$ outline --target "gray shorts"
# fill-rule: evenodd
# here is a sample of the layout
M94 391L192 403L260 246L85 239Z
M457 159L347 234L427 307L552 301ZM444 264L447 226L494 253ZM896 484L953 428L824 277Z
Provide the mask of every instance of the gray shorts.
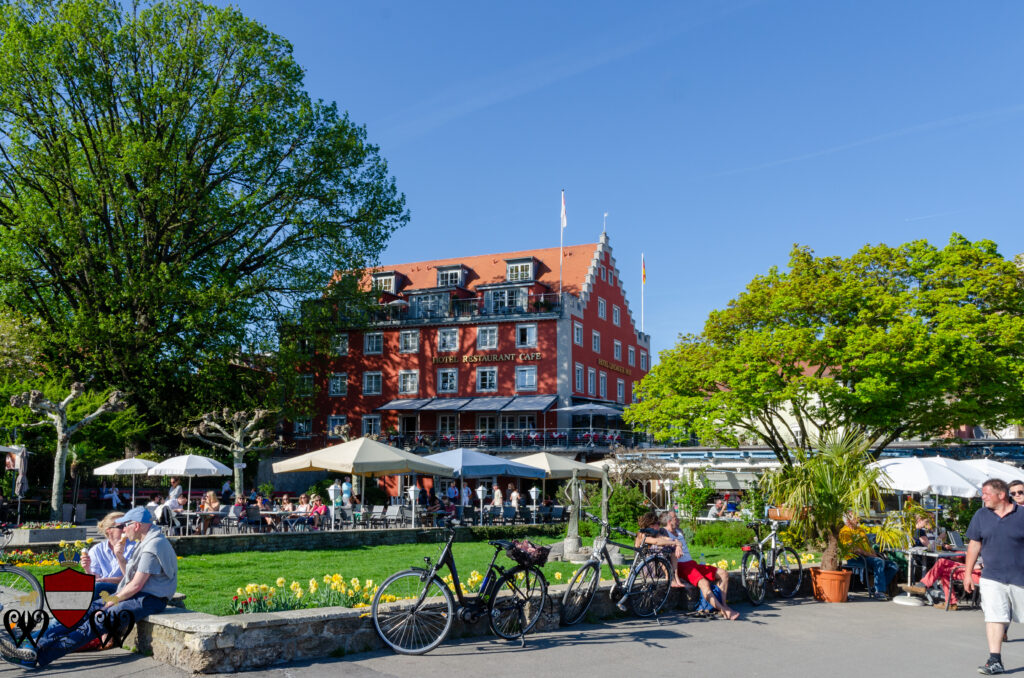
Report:
M998 582L981 577L979 587L981 598L981 606L985 617L985 621L991 623L1008 623L1012 621L1019 623L1024 622L1024 587Z

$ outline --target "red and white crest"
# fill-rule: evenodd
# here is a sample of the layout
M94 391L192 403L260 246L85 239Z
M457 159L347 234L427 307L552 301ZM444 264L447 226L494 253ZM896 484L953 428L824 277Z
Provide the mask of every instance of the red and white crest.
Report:
M43 576L43 580L46 602L54 618L68 629L76 626L85 618L93 599L95 580L95 576L83 573L66 567L63 571Z

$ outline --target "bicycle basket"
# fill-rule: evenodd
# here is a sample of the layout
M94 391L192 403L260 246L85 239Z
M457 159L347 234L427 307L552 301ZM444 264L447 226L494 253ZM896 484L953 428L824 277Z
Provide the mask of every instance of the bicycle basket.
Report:
M521 565L526 566L543 566L547 561L550 550L550 547L537 545L527 540L521 540L523 541L513 542L506 552L509 558Z

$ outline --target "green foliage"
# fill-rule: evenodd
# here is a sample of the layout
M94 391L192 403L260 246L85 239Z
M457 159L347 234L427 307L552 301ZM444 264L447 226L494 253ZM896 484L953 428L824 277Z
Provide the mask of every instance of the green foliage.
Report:
M964 534L973 516L982 506L980 498L965 499L958 499L953 498L945 500L950 502L944 512L947 527Z
M807 247L793 247L787 271L772 268L766 275L756 277L727 308L711 313L700 335L685 335L673 349L663 352L659 361L638 386L640 402L627 408L624 420L664 441L693 431L703 443L730 445L758 441L771 447L783 463L790 464L794 449L804 449L817 430L842 429L863 431L876 453L899 436L939 437L962 424L979 424L997 428L1024 412L1024 272L1000 254L992 241L971 242L955 233L942 250L920 240L895 247L883 245L866 246L851 257L817 257Z
M635 532L638 517L648 511L648 501L641 489L634 485L614 485L609 499L608 516L609 525L620 527ZM586 486L584 504L587 511L596 516L601 517L601 499L600 484L589 482ZM600 528L598 524L581 518L579 528L580 537L592 537L598 535Z
M387 493L380 487L373 483L368 483L364 491L364 496L360 498L364 506L375 506L386 505L389 499Z
M703 546L726 547L739 547L755 541L755 533L742 522L721 521L697 524L693 532L693 544Z
M764 518L768 501L763 484L763 478L759 475L755 480L750 483L743 496L742 509L750 511L750 515L755 518Z
M701 468L694 471L687 477L681 480L675 492L675 499L683 514L682 519L687 520L692 524L696 524L696 519L705 514L707 505L716 494L716 490L713 485L708 479L705 470Z
M334 104L312 99L304 89L303 72L288 42L232 7L217 7L192 0L117 2L113 0L12 0L0 3L0 306L28 323L37 334L39 364L126 390L146 419L174 432L187 418L229 401L236 408L250 407L252 399L278 404L274 384L289 385L289 372L278 369L270 382L266 362L253 358L275 350L279 331L300 324L312 333L338 321L340 311L363 303L354 272L373 266L390 235L409 220L403 198L368 135ZM327 291L324 280L340 271Z
M274 490L274 485L271 483L263 483L258 486L258 490L262 495L264 497L268 499L272 498Z
M330 503L329 497L327 490L333 483L333 479L326 478L318 481L309 486L306 493L310 496L311 500L313 494L317 494L326 505Z

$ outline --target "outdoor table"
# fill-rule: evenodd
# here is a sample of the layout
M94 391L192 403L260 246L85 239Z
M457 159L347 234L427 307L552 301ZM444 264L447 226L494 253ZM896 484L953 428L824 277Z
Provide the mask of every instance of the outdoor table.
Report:
M911 586L913 582L912 572L913 568L914 556L921 556L926 558L941 559L958 559L966 557L966 551L951 551L931 550L925 547L919 546L901 550L900 552L905 553L907 557L908 576L907 585Z

